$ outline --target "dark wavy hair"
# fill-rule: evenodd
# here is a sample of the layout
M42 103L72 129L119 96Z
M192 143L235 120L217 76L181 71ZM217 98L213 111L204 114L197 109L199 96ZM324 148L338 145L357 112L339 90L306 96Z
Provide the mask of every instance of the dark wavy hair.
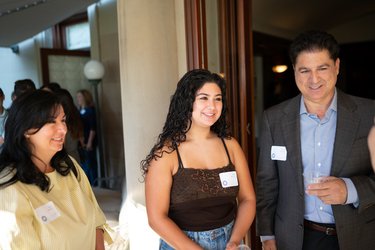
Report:
M324 31L311 30L302 33L297 36L292 42L290 46L289 52L289 56L293 66L295 65L297 57L301 52L306 51L311 51L309 52L317 51L321 51L327 49L329 53L331 59L335 61L339 56L339 52L340 50L339 45L334 36Z
M206 83L216 83L219 87L221 89L223 106L220 118L211 127L211 131L212 131L222 138L229 138L230 136L226 120L227 103L226 96L226 84L224 79L219 75L204 69L197 69L187 72L178 82L176 90L171 99L169 110L162 132L158 137L157 143L153 147L145 159L141 161L141 170L144 177L148 171L150 163L153 159L161 158L164 153L172 153L178 146L180 144L186 140L186 132L190 129L192 120L193 104L195 100L197 91ZM164 146L168 146L168 151L162 150Z
M48 83L47 83L41 86L40 89L41 89L55 93L57 91L61 89L62 89L59 83L55 82L50 82Z
M34 134L38 132L44 125L51 122L55 117L58 111L59 105L63 106L60 98L56 94L41 90L36 90L29 93L26 93L16 99L11 106L5 125L5 139L2 151L0 155L0 174L14 175L3 183L0 179L0 187L6 187L18 181L28 184L35 184L43 191L49 192L50 188L50 181L48 177L38 169L38 167L33 163L32 158L31 146L24 135L31 129L35 129ZM77 177L77 171L64 148L54 155L50 163L53 168L59 173L64 176L68 175L71 170Z

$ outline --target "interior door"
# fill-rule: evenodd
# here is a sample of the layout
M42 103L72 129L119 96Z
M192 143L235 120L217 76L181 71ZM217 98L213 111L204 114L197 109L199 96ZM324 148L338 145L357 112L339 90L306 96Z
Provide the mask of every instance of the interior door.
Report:
M42 74L43 84L46 84L50 82L55 82L59 84L63 88L67 89L71 94L75 101L76 92L80 89L88 89L90 92L92 87L84 76L83 69L86 63L86 62L90 60L90 52L86 51L75 51L60 49L49 49L41 48L41 58Z
M242 147L248 160L253 182L255 184L256 160L256 151L254 127L254 87L251 13L251 5L252 1L244 0L235 0L231 1L223 0L185 0L185 13L188 69L201 68L205 68L220 74L225 78L227 83L228 115L233 136L238 140ZM251 245L252 249L257 249L258 240L255 234L255 220L245 240L247 244Z

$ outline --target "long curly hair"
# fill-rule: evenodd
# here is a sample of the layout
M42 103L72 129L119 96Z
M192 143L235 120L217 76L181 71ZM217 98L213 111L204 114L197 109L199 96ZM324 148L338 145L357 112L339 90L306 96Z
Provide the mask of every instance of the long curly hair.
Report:
M34 134L38 132L44 125L53 121L57 114L59 106L63 106L62 100L56 94L41 90L36 90L19 96L11 105L5 125L5 139L2 151L0 155L0 174L5 177L2 181L0 178L0 188L8 186L19 181L28 184L35 184L43 191L49 192L50 188L50 181L47 175L40 171L38 167L32 162L32 155L31 146L25 136L28 131L35 129ZM64 176L68 175L71 170L77 176L77 171L73 163L64 148L54 155L50 163L53 168L59 173Z
M192 120L193 104L195 100L197 91L206 83L216 83L221 90L223 107L220 118L209 128L221 138L226 138L230 137L228 126L226 120L227 102L226 97L226 84L224 79L217 74L204 69L196 69L188 72L178 82L176 90L171 99L169 110L162 132L158 137L156 144L152 148L150 152L145 159L141 161L141 170L144 177L147 174L150 163L153 159L161 158L164 153L172 153L180 144L186 140L186 134L189 130L191 126ZM167 150L162 148L166 146Z

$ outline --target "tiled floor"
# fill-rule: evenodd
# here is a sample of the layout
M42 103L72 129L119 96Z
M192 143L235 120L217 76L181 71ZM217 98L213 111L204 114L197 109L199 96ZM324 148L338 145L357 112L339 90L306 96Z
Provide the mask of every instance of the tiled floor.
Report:
M146 207L131 200L127 200L127 202L122 203L122 196L121 192L112 190L94 187L93 190L100 206L107 218L107 223L113 230L111 235L114 242L110 245L105 245L105 250L125 250L136 249L134 250L143 249L158 249L159 245L159 237L148 225L146 213ZM122 212L120 220L120 211Z
M104 213L107 219L107 223L113 230L112 239L116 242L110 246L105 245L107 250L121 250L128 249L126 244L123 240L118 234L119 216L121 208L122 200L122 196L121 192L115 191L113 190L94 187L93 190L99 205Z
M94 187L93 190L97 200L101 208L105 214L108 222L114 223L118 223L118 220L121 207L122 200L122 196L120 192L108 189L106 189Z

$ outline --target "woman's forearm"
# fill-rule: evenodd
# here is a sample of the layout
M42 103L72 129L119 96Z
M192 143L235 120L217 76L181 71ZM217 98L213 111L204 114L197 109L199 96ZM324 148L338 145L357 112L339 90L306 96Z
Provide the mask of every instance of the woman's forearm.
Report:
M104 244L104 233L102 229L96 229L96 248L94 249L99 250L103 250L105 249Z
M237 215L232 232L231 239L230 237L230 242L233 242L237 244L237 245L241 243L242 240L248 231L254 219L255 215L255 200L245 200L241 202L240 201L238 208Z

